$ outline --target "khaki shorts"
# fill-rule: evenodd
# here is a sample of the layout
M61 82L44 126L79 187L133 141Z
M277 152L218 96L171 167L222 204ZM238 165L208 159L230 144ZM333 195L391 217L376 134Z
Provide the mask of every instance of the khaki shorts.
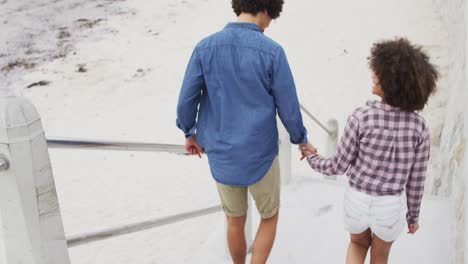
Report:
M238 217L245 215L247 213L248 205L248 191L251 194L256 204L257 209L263 220L273 217L278 212L280 204L280 173L278 157L276 157L266 175L258 182L249 186L231 186L218 183L217 184L218 191L220 196L223 209L227 216Z

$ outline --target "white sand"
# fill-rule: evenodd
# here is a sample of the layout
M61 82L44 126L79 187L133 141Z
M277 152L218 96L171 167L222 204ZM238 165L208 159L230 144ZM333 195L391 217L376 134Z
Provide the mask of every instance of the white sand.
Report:
M175 106L186 63L193 48L200 39L222 28L227 22L235 19L228 0L186 0L130 1L104 0L88 1L78 0L54 1L0 0L0 69L16 60L37 64L31 69L14 68L11 72L0 71L0 88L5 92L15 91L31 99L38 108L49 136L91 138L183 144L183 136L175 126ZM287 1L284 15L265 32L285 47L296 79L301 102L322 120L336 118L342 128L349 113L370 98L371 81L366 59L371 45L376 40L406 35L412 40L425 46L443 72L448 43L444 43L445 32L430 1L382 1L364 0L357 3L343 0L315 1ZM210 206L219 202L206 162L172 155L90 151L55 151L51 153L67 236L80 233ZM307 180L314 176L306 164L294 160L293 165L294 184L284 191L285 208L272 263L341 263L347 236L342 230L339 207L342 189ZM73 263L220 263L215 259L223 254L219 248L222 243L222 215L214 215L162 228L71 249ZM423 230L413 240L406 237L395 247L395 263L442 263L449 256L448 225L450 218L446 201L425 200L423 211ZM444 114L445 96L441 92L424 112L435 135L431 175L438 174L437 140ZM325 133L309 120L305 120L311 139L320 149L324 149ZM316 216L314 210L330 204L334 208L322 216ZM28 85L43 80L50 81L49 85L23 89ZM428 191L433 190L432 176L428 180ZM77 71L82 63L87 71L83 73ZM446 88L442 79L441 90ZM202 260L213 257L212 262Z

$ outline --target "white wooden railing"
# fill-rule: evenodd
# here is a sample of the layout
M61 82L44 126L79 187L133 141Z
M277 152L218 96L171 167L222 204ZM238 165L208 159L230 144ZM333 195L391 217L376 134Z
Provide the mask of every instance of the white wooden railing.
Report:
M58 138L51 138L46 140L39 117L33 105L23 98L15 97L0 98L0 222L1 226L0 239L0 263L49 264L65 264L70 263L67 248L166 225L209 214L221 212L221 206L209 207L162 218L148 220L66 238L64 232L63 225L49 158L48 148L84 149L94 149L124 151L140 151L165 152L182 155L186 155L184 146L176 145L136 142L126 142L102 140L93 140ZM288 135L281 125L280 130L280 160L282 183L287 184L291 179L291 146ZM333 153L337 143L337 121L330 121L326 126L319 121L301 104L302 111L327 133L327 154ZM252 242L252 221L250 216L246 226L246 237L250 246ZM248 216L253 215L250 210Z

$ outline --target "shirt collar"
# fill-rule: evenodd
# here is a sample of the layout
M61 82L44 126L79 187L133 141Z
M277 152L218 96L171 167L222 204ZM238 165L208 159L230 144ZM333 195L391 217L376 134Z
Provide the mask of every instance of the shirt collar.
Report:
M401 111L400 108L389 105L379 101L368 101L367 104L368 106L380 109L387 111Z
M255 23L241 22L231 22L227 24L225 28L238 28L251 29L260 32L264 33L263 32L260 27L256 24Z

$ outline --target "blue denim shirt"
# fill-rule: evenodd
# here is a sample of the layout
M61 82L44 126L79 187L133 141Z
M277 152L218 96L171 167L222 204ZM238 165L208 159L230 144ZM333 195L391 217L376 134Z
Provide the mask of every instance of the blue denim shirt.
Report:
M278 153L278 134L276 116L276 112L289 133L291 142L297 144L307 142L307 132L303 124L294 81L284 50L280 45L264 35L262 31L256 24L236 22L228 24L223 30L202 40L195 48L190 59L180 93L177 109L177 126L189 137L196 133L198 142L204 149L208 157L212 175L216 181L227 185L244 186L251 185L262 179L269 169Z

